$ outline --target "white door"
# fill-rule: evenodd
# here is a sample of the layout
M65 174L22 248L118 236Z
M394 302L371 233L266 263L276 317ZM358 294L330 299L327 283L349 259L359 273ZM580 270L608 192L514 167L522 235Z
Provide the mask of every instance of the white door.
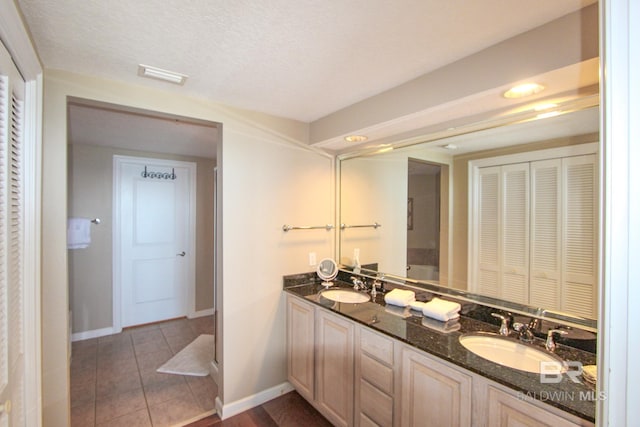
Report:
M195 163L114 156L116 182L115 188L116 224L116 252L119 256L119 274L121 298L121 326L125 327L185 316L189 311L188 302L193 299L195 259L194 231L195 221Z
M22 272L23 259L24 193L23 151L24 105L25 84L4 47L0 43L0 427L25 425L25 364L24 343L25 339L24 318L24 276Z

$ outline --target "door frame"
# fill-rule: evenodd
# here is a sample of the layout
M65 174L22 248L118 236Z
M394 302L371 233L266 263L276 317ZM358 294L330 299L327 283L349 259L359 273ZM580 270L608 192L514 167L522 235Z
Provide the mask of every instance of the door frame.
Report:
M122 307L121 258L121 244L120 233L121 224L119 216L120 208L120 194L122 182L120 174L120 169L123 164L129 163L144 164L154 166L161 166L172 165L187 168L190 181L188 199L188 232L186 247L190 256L185 259L187 266L187 282L184 311L188 317L193 317L195 313L195 304L196 256L196 194L197 176L196 163L167 159L118 155L113 155L113 229L112 266L113 264L112 291L113 326L113 333L122 332Z

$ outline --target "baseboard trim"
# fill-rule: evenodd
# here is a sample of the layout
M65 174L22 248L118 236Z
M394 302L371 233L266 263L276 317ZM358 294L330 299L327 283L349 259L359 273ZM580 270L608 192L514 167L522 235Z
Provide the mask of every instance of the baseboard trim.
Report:
M217 396L216 401L216 411L222 420L226 419L267 402L284 394L294 390L294 387L289 382L285 382L258 393L239 400L226 405L221 402Z
M115 332L113 327L105 328L87 331L75 333L72 334L71 339L72 342L85 340L114 334Z
M208 309L197 311L190 313L187 317L191 319L200 317L209 316L214 314L214 310L215 309L212 308Z

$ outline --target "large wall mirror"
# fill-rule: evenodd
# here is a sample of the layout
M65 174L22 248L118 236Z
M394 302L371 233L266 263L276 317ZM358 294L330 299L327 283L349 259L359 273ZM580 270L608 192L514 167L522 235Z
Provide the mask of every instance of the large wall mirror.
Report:
M340 264L352 267L356 262L388 277L397 277L508 301L578 319L595 319L597 311L598 144L599 138L599 113L597 87L589 93L573 96L551 114L520 114L510 119L490 120L423 137L424 141L405 146L340 156Z

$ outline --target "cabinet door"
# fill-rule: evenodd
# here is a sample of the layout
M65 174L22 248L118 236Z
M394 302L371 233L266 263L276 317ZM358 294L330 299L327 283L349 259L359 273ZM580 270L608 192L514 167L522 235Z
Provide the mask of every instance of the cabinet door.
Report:
M488 390L488 413L487 426L496 427L573 427L589 424L577 424L525 401L503 392L489 385Z
M316 402L320 412L336 426L349 426L353 424L354 374L354 327L353 323L319 308L316 313L317 323L317 363L316 367L317 379L317 387Z
M531 238L530 303L534 306L560 310L561 288L562 247L561 242L562 210L561 159L550 159L531 163Z
M302 301L294 297L287 295L287 341L288 363L288 380L304 398L310 401L314 400L314 307L310 304Z
M597 275L598 257L597 250L598 246L597 237L598 224L597 181L598 173L596 155L585 155L562 159L563 183L563 190L565 194L563 201L563 265L562 310L589 318L595 318L597 314Z
M402 427L458 427L471 426L472 377L424 355L408 348L403 348L402 355L402 378L401 423Z

